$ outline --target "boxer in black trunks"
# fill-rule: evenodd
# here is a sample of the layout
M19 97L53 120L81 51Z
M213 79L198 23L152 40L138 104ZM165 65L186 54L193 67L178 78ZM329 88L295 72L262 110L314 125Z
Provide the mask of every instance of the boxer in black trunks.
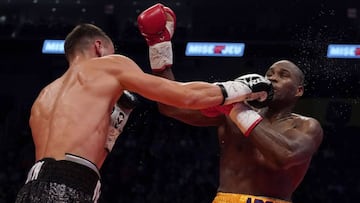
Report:
M237 81L230 81L214 84L203 82L180 83L144 73L134 61L122 55L114 55L114 45L110 38L99 28L90 24L79 24L66 37L64 46L65 50L65 55L69 63L69 68L63 75L45 87L40 93L33 104L29 121L35 146L35 154L36 162L29 172L27 180L25 184L18 193L16 202L97 202L100 192L100 179L99 170L121 130L123 115L118 108L114 108L115 104L126 91L135 92L146 98L182 108L198 109L240 101L251 93L246 85ZM109 116L113 111L116 115ZM123 109L125 114L130 112Z

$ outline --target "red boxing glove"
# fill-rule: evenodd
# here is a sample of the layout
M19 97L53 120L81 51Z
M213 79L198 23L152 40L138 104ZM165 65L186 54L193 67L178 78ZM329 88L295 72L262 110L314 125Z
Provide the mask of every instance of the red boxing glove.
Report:
M224 105L211 107L204 109L200 110L202 114L208 117L217 117L217 116L225 114L225 115L229 115L234 105L235 104L227 104L229 105Z
M137 20L139 29L141 34L143 35L147 42L149 46L151 46L166 41L170 41L173 35L176 21L176 17L174 12L170 8L166 7L159 3L152 6L144 11L139 15Z
M149 46L149 53L150 63L152 70L157 71L162 70L169 66L173 65L173 57L171 39L175 31L176 17L175 13L169 8L159 3L152 6L141 13L138 17L137 21L140 32L144 37L146 41Z

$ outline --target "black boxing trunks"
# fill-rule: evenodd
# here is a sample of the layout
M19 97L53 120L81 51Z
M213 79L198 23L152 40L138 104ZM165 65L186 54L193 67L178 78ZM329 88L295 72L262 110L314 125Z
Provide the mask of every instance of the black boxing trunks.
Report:
M16 203L33 203L38 202L45 203L66 203L71 202L92 203L97 202L100 195L100 189L101 185L99 172L96 166L91 162L83 158L70 154L66 154L65 160L56 160L52 158L45 158L36 162L30 170L25 184L17 194Z
M257 196L244 194L240 194L228 193L218 192L212 203L291 203L291 202L274 198L267 197L261 196Z

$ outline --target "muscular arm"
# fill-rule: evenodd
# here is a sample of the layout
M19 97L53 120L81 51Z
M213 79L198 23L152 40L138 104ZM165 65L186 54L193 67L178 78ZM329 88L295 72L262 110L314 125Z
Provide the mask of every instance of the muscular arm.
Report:
M296 165L299 165L309 161L321 143L323 135L322 129L319 123L314 119L308 118L303 125L299 127L295 126L290 128L284 132L281 132L273 127L267 120L263 120L252 132L249 137L254 144L264 157L263 161L271 167L277 169L286 169Z
M106 66L109 74L114 75L123 88L137 93L149 99L169 105L175 106L180 108L193 109L200 109L218 105L223 101L223 95L220 88L216 85L204 82L190 82L184 83L173 81L158 77L145 73L130 59L124 56L115 55L105 57L107 58L102 61L107 63L101 66ZM122 89L118 90L122 92Z
M223 121L224 123L225 116L219 116L211 118L209 117L204 116L200 111L196 110L182 109L160 103L158 103L159 112L162 114L167 116L178 120L190 125L203 127L208 126L219 126Z
M158 103L158 107L161 114L168 116L181 121L187 124L195 126L218 126L225 121L225 117L224 116L220 116L211 118L204 116L201 112L197 110L193 110L185 109L178 108L161 103ZM171 67L168 67L161 71L157 71L152 73L157 76L172 80L176 80L173 73Z

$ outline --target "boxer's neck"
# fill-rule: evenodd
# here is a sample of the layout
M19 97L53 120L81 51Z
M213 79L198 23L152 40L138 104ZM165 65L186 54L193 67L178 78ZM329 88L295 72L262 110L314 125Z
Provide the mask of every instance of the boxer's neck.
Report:
M291 117L292 115L292 107L288 106L290 107L280 109L268 108L267 109L264 113L264 117L268 118L271 122L277 121L284 120Z

